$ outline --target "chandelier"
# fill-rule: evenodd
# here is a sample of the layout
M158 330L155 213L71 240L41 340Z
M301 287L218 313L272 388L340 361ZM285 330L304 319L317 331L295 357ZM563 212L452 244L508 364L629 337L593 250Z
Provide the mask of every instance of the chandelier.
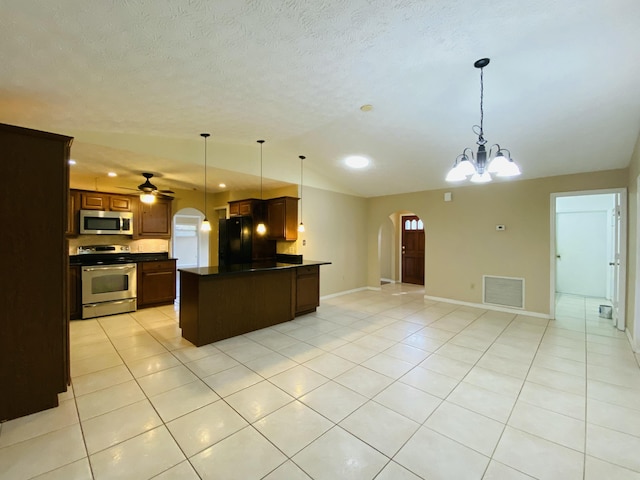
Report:
M490 58L483 58L474 62L474 67L480 69L480 125L473 126L473 131L478 137L476 144L479 146L475 155L471 148L466 147L456 159L453 166L446 176L446 181L453 182L462 181L470 177L470 181L476 183L486 183L492 180L491 173L499 177L513 177L521 174L520 169L513 161L509 150L502 148L497 143L490 147L488 153L485 146L487 142L484 137L483 124L483 95L483 70L490 62Z

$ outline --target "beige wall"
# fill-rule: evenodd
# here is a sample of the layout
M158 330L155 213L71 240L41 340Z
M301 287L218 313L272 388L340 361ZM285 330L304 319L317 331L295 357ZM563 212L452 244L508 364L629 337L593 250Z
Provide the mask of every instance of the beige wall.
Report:
M626 321L627 327L635 343L634 348L640 345L640 332L635 332L635 311L637 299L636 299L637 265L638 215L638 196L637 179L640 174L640 135L639 135L633 152L629 168L628 181L628 248L627 263L628 267L627 274L627 300Z
M320 266L320 294L323 296L364 287L367 285L367 252L365 246L367 242L367 210L368 200L365 198L322 190L305 186L303 194L303 221L305 225L305 232L301 233L297 241L297 251L307 260L330 261L331 265ZM306 245L302 244L306 239Z
M402 210L412 211L424 221L426 241L425 264L425 291L426 295L473 303L482 303L482 275L493 275L525 278L525 311L549 314L550 264L550 193L628 187L628 173L626 169L618 170L471 186L379 197L369 199L368 234L368 286L379 285L379 268L377 250L378 229L391 213ZM444 202L443 195L447 190L453 193L453 202ZM494 229L497 224L506 224L506 230L500 233Z

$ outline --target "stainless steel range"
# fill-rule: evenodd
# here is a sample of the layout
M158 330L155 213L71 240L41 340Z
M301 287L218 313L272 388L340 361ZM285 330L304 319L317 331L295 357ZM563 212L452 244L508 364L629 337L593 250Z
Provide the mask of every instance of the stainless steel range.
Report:
M136 311L136 263L131 263L130 247L125 245L101 245L97 246L84 246L78 247L78 255L82 255L81 279L82 283L82 319L114 314Z

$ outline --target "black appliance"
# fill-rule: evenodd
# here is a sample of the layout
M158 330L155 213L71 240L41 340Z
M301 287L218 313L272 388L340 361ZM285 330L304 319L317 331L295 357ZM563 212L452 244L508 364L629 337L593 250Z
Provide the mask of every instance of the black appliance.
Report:
M226 266L235 264L250 263L252 260L252 233L253 225L252 218L248 216L235 216L228 219L219 219L219 266Z

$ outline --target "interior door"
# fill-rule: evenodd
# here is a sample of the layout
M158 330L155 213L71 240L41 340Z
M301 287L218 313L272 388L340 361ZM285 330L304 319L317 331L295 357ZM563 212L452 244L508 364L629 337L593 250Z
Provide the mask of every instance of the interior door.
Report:
M402 282L420 285L424 285L424 269L425 247L425 235L423 223L417 216L402 216L402 278Z
M612 299L611 299L613 310L613 323L619 330L625 330L624 321L620 313L619 307L620 307L619 291L621 279L621 228L621 194L615 194L615 206L613 212L613 226L614 242L613 240L614 252L613 258L609 263L609 267L613 269L612 282Z

